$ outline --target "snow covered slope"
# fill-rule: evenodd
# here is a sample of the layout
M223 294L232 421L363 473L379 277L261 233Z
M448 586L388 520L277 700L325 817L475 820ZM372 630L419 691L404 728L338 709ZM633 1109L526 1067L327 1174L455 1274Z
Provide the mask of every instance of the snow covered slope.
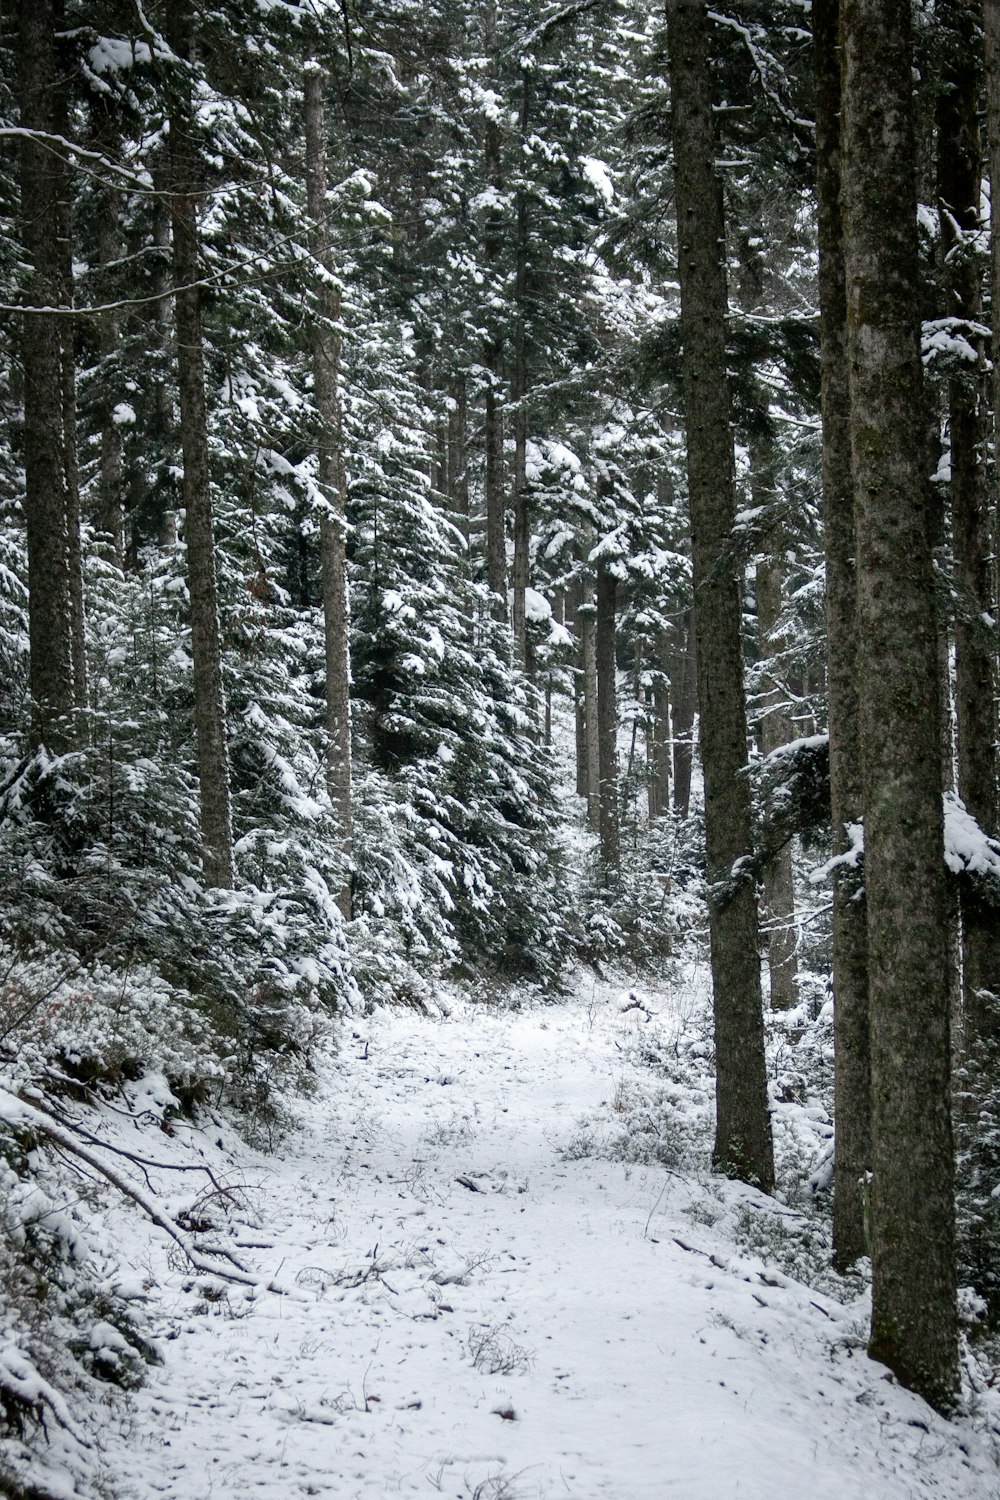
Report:
M618 991L587 982L585 995L565 1005L497 1012L456 1007L448 1018L395 1011L348 1023L340 1053L301 1110L301 1128L269 1158L214 1132L181 1131L156 1152L205 1161L244 1189L246 1206L229 1243L285 1291L250 1290L196 1278L133 1210L108 1203L105 1229L134 1275L145 1280L163 1360L101 1435L106 1478L139 1500L286 1500L309 1495L365 1500L400 1495L507 1500L570 1496L577 1500L981 1500L1000 1494L1000 1475L984 1421L946 1424L863 1355L864 1306L844 1306L737 1248L728 1226L764 1200L747 1188L579 1154L581 1140L614 1128L616 1105L641 1070L625 1041L647 1022ZM173 1174L158 1178L175 1211L195 1186ZM670 1022L669 996L650 1000Z

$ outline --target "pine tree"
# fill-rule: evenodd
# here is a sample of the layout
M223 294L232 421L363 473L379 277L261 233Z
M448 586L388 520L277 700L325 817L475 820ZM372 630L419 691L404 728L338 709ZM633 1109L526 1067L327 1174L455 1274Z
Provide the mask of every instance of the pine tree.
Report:
M340 375L339 293L331 286L330 235L327 226L327 188L324 93L327 78L318 64L306 68L305 87L305 142L309 213L312 220L313 252L320 284L313 337L313 394L320 426L317 477L326 508L319 521L325 643L325 689L329 792L336 808L343 854L350 858L353 840L351 765L349 602L347 583L346 515L347 495ZM350 884L346 884L340 898L345 917L351 917Z
M826 578L827 673L829 701L831 804L835 855L843 857L851 849L851 828L862 820L856 672L857 650L854 507L850 444L848 375L846 357L846 297L840 200L840 61L837 49L840 0L816 0L812 14L816 65L817 197L822 364L823 469L822 473ZM838 1262L843 1268L868 1253L861 1182L870 1165L870 1079L866 918L857 873L841 863L834 877L832 928L832 969L835 1027L835 1121L834 1246Z
M740 597L732 539L735 510L734 466L725 337L727 302L721 198L715 174L716 155L706 7L698 0L674 0L668 11L682 325L684 334L684 389L696 615L701 756L705 780L705 822L710 891L710 921L717 1060L717 1120L714 1159L719 1168L772 1190L774 1171L765 1074L755 890L738 869L752 851L749 791L745 774L747 733L742 675Z
M887 1362L901 1380L942 1409L954 1403L957 1369L952 1141L949 1107L949 1019L943 879L936 629L930 533L921 463L922 375L916 318L917 251L913 144L910 7L907 0L843 0L843 198L851 439L857 543L859 690L868 924L872 1092L871 1244L873 1268L872 1356Z
M170 101L168 149L171 202L175 310L186 549L191 616L195 717L205 880L210 887L231 888L234 880L227 733L221 671L221 657L204 366L204 341L200 283L202 273L198 234L198 198L203 174L188 70L195 63L196 35L193 13L186 0L171 0L168 35L178 62Z
M68 306L67 266L69 259L66 162L46 138L61 134L65 105L57 39L65 24L59 0L19 8L20 119L27 134L21 139L20 220L30 275L26 293L30 310L23 317L21 345L24 376L25 511L29 578L30 681L34 714L31 738L55 753L70 746L77 737L74 711L85 706L80 691L84 678L79 655L82 624L79 573L79 518L75 482L75 432L66 401L73 374L73 318L50 310Z

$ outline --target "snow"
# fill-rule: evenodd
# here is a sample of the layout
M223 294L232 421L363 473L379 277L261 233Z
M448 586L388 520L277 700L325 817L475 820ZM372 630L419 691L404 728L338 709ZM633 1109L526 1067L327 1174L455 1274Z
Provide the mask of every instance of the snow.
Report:
M944 799L944 826L945 860L950 870L957 875L965 871L979 875L992 875L1000 880L1000 844L986 834L954 793L946 793Z
M552 616L551 606L548 600L538 591L530 587L526 587L524 593L525 618L532 623L544 623L550 620Z
M968 874L1000 880L1000 843L983 830L956 794L949 792L943 798L944 861L954 875ZM808 879L814 884L824 881L839 867L859 868L864 852L864 830L860 823L846 824L850 848L809 871ZM815 736L795 742L796 745L822 744L825 736ZM794 746L788 745L771 754L770 760L783 752L787 754Z
M609 206L613 201L615 194L613 183L607 165L603 162L591 157L584 156L580 158L580 165L586 179L599 197Z
M973 321L956 318L947 318L923 322L922 327L922 355L925 364L930 365L945 357L957 363L975 365L979 363L980 355L975 345L967 335L980 340L989 340L990 330L984 325Z
M848 822L844 827L848 840L848 848L843 852L834 856L808 872L808 881L813 884L823 883L839 868L856 869L860 867L864 853L864 826L858 822Z
M89 49L88 60L90 68L100 76L109 75L128 70L139 64L148 64L151 60L151 49L147 42L108 37L100 37L96 43Z
M842 1303L757 1258L731 1231L740 1218L799 1214L740 1185L651 1163L602 1158L601 1143L616 1137L626 1105L663 1083L641 1060L652 1028L679 1050L705 1020L688 991L629 993L586 979L566 1004L476 1007L442 994L437 1015L399 1008L347 1020L337 1055L323 1063L296 1122L272 1155L250 1150L222 1122L178 1123L145 1157L207 1166L239 1196L212 1242L229 1244L257 1284L240 1287L192 1270L130 1204L105 1199L102 1232L119 1253L123 1277L143 1281L162 1362L102 1432L102 1463L122 1494L145 1500L318 1496L363 1500L410 1496L679 1500L978 1500L1000 1487L1000 1475L985 1436L969 1422L947 1424L863 1354L864 1301ZM195 1201L203 1180L145 1168L174 1213ZM136 1133L119 1108L87 1122L96 1135L136 1149ZM673 1089L685 1128L702 1129L712 1096L708 1072L700 1100ZM155 1079L144 1079L133 1102L163 1097ZM93 1337L114 1347L113 1332L98 1324Z

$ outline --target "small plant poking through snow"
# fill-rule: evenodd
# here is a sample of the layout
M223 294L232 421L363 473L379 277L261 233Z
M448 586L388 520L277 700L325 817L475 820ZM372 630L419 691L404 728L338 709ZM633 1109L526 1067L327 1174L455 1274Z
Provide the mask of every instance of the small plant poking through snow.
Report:
M466 1343L468 1355L476 1369L488 1375L508 1375L527 1371L531 1363L531 1358L527 1350L517 1344L500 1325L482 1325L471 1328Z

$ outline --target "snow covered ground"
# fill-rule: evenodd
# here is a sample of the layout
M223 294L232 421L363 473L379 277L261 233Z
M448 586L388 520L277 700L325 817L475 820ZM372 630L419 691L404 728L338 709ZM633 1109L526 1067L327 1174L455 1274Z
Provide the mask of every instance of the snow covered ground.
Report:
M863 1355L864 1305L843 1305L742 1250L730 1226L765 1202L742 1186L579 1153L617 1131L622 1098L651 1086L633 1042L643 1027L687 1024L664 993L643 996L653 1021L620 990L588 980L568 1004L485 1011L457 1003L447 1018L397 1010L347 1022L341 1047L274 1156L252 1152L222 1128L141 1137L146 1155L207 1163L246 1195L228 1243L280 1293L196 1278L134 1209L105 1202L106 1233L132 1278L146 1284L152 1328L163 1358L140 1391L110 1404L99 1438L106 1484L139 1500L287 1500L310 1495L366 1500L399 1495L494 1500L573 1496L575 1500L966 1500L1000 1496L1000 1470L983 1420L946 1424ZM197 1196L191 1175L151 1173L175 1212Z

